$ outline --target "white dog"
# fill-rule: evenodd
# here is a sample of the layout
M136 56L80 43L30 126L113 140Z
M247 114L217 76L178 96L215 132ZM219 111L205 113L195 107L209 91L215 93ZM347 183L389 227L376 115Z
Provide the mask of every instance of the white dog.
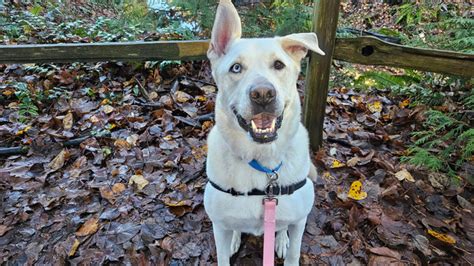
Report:
M300 33L281 37L254 39L241 39L241 23L237 12L230 0L221 0L216 14L208 56L211 62L213 75L218 87L216 106L216 122L208 138L207 175L210 181L205 188L204 206L212 222L219 265L228 265L231 256L239 249L241 232L259 235L263 234L263 208L262 201L268 191L269 177L278 177L276 187L270 192L277 194L278 204L276 208L276 238L275 251L279 257L285 258L285 265L298 265L302 238L304 232L307 216L312 208L314 199L314 188L310 178L316 178L316 172L310 160L308 134L300 120L301 107L296 85L300 69L300 63L307 53L308 49L324 55L323 51L319 48L316 33ZM277 173L265 174L264 169Z

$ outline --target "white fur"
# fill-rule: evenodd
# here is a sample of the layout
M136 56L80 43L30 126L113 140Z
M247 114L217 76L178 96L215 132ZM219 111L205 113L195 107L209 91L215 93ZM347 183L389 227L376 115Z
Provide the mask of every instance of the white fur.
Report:
M206 170L208 178L226 190L231 188L244 193L256 188L262 190L266 187L268 180L266 175L251 168L247 163L256 158L262 165L272 168L283 162L279 175L278 184L284 186L298 182L310 175L314 178L315 172L310 160L309 152L308 135L300 120L301 107L296 87L296 83L300 69L300 61L309 49L324 55L318 46L316 34L312 33L293 34L283 37L256 39L240 39L240 19L230 1L224 0L219 5L213 30L208 56L211 61L213 75L219 89L216 104L216 124L209 134L208 141L208 153ZM263 234L263 213L262 196L235 196L219 191L209 184L205 188L204 205L207 213L212 221L219 265L228 265L230 256L236 252L240 245L240 232L258 235ZM278 203L276 211L277 229L276 245L275 249L278 256L285 257L285 265L298 265L299 261L301 241L307 217L313 205L314 197L313 184L309 178L304 186L291 195L278 196ZM276 140L266 144L258 144L239 125L230 107L234 106L240 115L246 119L251 119L251 102L249 98L249 90L252 84L263 78L273 84L277 92L276 101L277 113L284 112L283 121ZM230 73L229 68L235 63L240 63L244 69L238 74ZM287 66L282 70L272 68L274 60L279 60Z

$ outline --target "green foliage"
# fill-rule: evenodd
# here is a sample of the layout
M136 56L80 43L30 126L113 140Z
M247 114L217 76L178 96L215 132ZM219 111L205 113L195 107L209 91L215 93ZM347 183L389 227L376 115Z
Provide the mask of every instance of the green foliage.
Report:
M423 1L423 3L418 3L412 2L406 3L398 7L398 17L396 21L397 24L412 25L419 24L423 21L429 20L436 19L440 10L439 5L435 6L431 4L428 4Z
M403 34L400 35L406 44L419 47L428 47L451 50L468 53L474 53L474 18L461 16L449 5L436 5L427 1L423 1L419 3L412 2L401 5L398 9L396 23L405 26L402 30Z
M244 6L238 8L239 14L241 18L243 26L242 32L245 37L258 37L278 35L285 35L290 33L308 31L311 29L311 13L312 15L311 1L295 0L277 0L270 4L265 4L261 3L250 7ZM214 0L210 1L196 0L174 0L170 2L180 10L180 15L188 22L193 21L198 23L201 35L209 37L213 24L216 9L218 1Z
M474 131L469 124L455 118L453 114L448 114L435 110L430 110L425 113L426 119L422 130L412 133L414 140L408 151L408 155L402 158L403 161L416 165L426 167L431 170L445 172L454 177L456 176L456 171L461 167L463 163L470 160L474 154Z
M17 98L18 98L20 102L18 106L19 108L19 121L23 123L27 122L33 117L37 116L39 110L34 101L37 97L37 95L29 89L27 83L18 82L12 85L15 89L15 94Z

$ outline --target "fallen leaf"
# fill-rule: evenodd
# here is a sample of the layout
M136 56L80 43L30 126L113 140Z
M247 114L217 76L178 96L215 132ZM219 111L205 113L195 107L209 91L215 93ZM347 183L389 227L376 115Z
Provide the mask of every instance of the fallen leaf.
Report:
M366 198L367 196L367 192L363 191L362 188L362 183L359 181L354 181L351 185L348 195L348 197L353 199L356 200L362 200Z
M334 159L331 165L331 168L340 168L346 166L345 164L340 161L336 159Z
M113 185L112 189L113 193L118 194L122 193L125 189L125 184L121 183L117 183Z
M131 145L127 140L123 139L118 139L114 142L114 146L118 148L119 149L123 149L127 150L131 148Z
M99 227L98 220L99 222L98 218L93 217L85 222L79 229L76 233L77 236L85 236L93 234L98 230Z
M362 158L355 156L357 157L354 157L347 161L347 166L352 167L354 167L361 159Z
M401 258L401 256L399 252L393 250L386 247L373 247L375 248L370 248L368 249L371 253L387 257L396 258L394 259L400 260Z
M176 93L174 94L176 101L181 102L179 103L184 103L191 100L192 98L192 96L182 91L176 91Z
M436 232L436 231L429 229L428 230L428 234L429 234L437 239L449 244L455 244L456 242L456 241L452 236L445 234Z
M415 182L415 181L412 175L405 169L403 169L396 173L395 172L395 177L400 181L406 180L410 182Z
M106 104L108 105L103 105L102 107L103 111L107 114L109 114L114 111L114 108L110 105Z
M72 128L73 124L73 116L72 112L68 112L64 118L63 119L63 128L66 130L70 130Z
M380 113L382 110L382 103L379 101L373 101L375 102L367 103L367 108L368 108L370 112L375 113Z
M139 190L141 190L150 183L142 176L144 175L134 175L130 177L129 184L135 184Z
M68 150L67 149L63 149L48 165L49 168L53 171L55 171L63 167L66 160L69 158L70 154Z
M69 258L70 257L74 256L80 244L80 241L76 239L75 240L68 254Z
M407 107L410 103L410 99L407 99L403 100L403 101L399 103L399 107L402 108L403 108Z
M0 225L0 237L2 236L12 228L4 225Z

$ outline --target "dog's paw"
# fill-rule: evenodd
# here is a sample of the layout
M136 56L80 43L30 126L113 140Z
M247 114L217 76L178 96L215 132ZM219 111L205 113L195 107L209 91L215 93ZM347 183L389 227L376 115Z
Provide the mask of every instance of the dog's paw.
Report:
M275 250L276 252L278 257L281 258L285 258L286 256L287 251L289 247L289 239L288 235L287 230L280 230L282 231L278 231L276 236L275 243L276 241Z
M232 241L231 244L230 251L231 253L229 254L233 255L238 251L241 243L241 233L237 231L233 231Z

